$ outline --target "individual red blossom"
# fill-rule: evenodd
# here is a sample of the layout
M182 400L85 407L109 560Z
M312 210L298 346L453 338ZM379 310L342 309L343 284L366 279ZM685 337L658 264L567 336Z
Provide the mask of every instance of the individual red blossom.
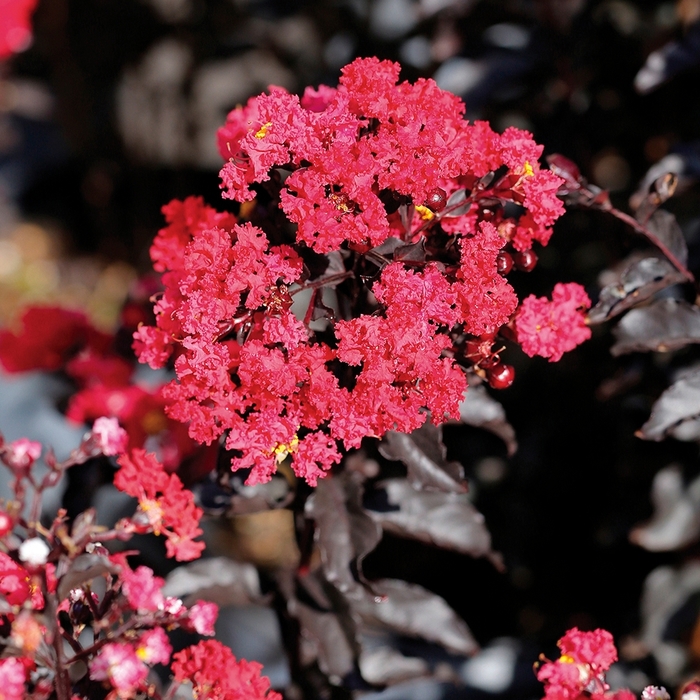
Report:
M211 636L215 635L215 630L214 626L218 616L218 606L211 602L198 601L190 607L187 614L187 618L193 630L202 635Z
M143 633L139 638L136 647L136 655L140 660L149 665L162 664L168 664L172 650L166 633L162 627L157 627Z
M134 610L149 611L156 611L164 605L164 597L161 590L165 582L162 578L155 576L150 568L140 565L134 572L126 566L122 568L121 576L122 580L122 592L126 597L130 607Z
M509 320L517 305L517 297L512 287L497 271L497 257L506 242L499 234L495 226L488 222L482 222L479 228L479 232L471 238L463 239L461 243L461 261L458 275L459 281L455 286L465 330L469 333L478 336L494 332Z
M6 446L2 456L3 461L13 470L25 473L29 470L35 461L41 456L42 448L42 444L25 438L19 438Z
M219 212L205 204L202 197L187 197L184 201L174 200L161 208L168 225L160 229L153 242L150 252L153 263L154 269L159 272L181 268L185 249L195 236L202 231L213 228L221 228L229 230L237 222L234 214Z
M6 553L0 551L0 592L11 606L19 606L29 599L33 608L38 610L43 609L44 602L40 587L31 577L28 571L16 562Z
M538 298L533 295L528 296L521 304L515 320L517 338L524 352L531 357L537 355L548 358L552 362L560 360L563 353L573 349L591 336L591 330L586 324L585 310L590 307L590 300L582 286L576 283L560 284L554 286L551 302L545 298Z
M128 442L128 435L126 431L120 427L117 418L98 417L94 422L92 430L92 436L103 454L109 456L120 454L126 450Z
M203 533L199 526L202 510L195 506L192 493L184 488L179 478L175 474L166 474L161 463L151 454L142 449L135 449L117 459L121 468L115 476L114 484L118 489L138 499L140 511L151 529L157 534L165 534L167 555L181 561L193 560L199 556L204 547L204 542L193 541Z
M574 663L589 665L594 673L606 672L618 658L612 635L607 630L599 629L589 632L580 631L576 628L572 628L559 640L558 644L563 656L572 659Z
M172 668L175 680L180 683L192 682L195 697L199 700L282 700L282 695L270 689L269 678L259 675L262 667L259 663L236 659L228 647L215 640L207 640L174 654Z
M136 649L129 643L117 642L104 645L90 664L90 679L108 681L120 698L129 698L145 682L148 675L148 668L137 655Z
M110 337L94 328L83 313L56 307L27 307L20 318L18 331L0 330L0 362L7 372L19 372L33 370L57 370L72 356L85 347L101 350L107 347L111 341Z

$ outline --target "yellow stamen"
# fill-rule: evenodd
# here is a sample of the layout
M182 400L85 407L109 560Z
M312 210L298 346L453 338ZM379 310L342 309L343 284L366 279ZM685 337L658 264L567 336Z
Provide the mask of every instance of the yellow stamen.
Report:
M526 176L531 176L535 173L531 165L528 161L525 161L523 168L525 177Z
M280 443L273 448L272 452L275 456L276 462L281 463L290 454L294 453L298 450L299 441L298 436L295 434L289 443Z
M559 660L560 662L565 663L574 663L575 661L571 656L567 655L562 655Z
M270 126L272 126L272 122L268 122L264 124L263 124L259 130L254 134L255 138L260 139L264 138L265 137Z
M139 501L139 506L141 510L146 516L154 530L154 534L159 535L164 513L159 502L155 500L144 499Z
M431 220L435 216L434 212L427 207L423 205L416 205L415 208L416 211L420 216L422 220Z

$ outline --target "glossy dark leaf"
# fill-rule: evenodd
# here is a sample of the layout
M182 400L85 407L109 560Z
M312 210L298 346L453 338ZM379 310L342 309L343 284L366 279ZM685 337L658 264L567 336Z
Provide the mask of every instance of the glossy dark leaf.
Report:
M451 218L461 216L467 213L471 206L471 201L467 201L468 193L466 189L459 189L451 194L447 201L444 212L441 213L440 218ZM461 202L466 202L462 205L457 207Z
M388 629L400 634L422 638L441 645L449 651L459 654L470 655L478 651L478 646L466 624L442 598L417 585L398 580L384 579L372 583L373 593L365 588L358 589L358 595L347 599L353 612L366 626Z
M700 343L700 309L686 302L673 299L661 299L646 307L632 310L625 315L613 332L616 338L616 342L611 349L611 353L616 356L637 351L668 351L677 349L692 343Z
M490 431L503 440L507 448L508 456L512 456L517 450L517 441L515 431L512 426L507 420L505 410L501 404L490 395L483 384L478 384L476 376L470 376L469 387L459 408L461 420L463 423Z
M676 173L669 172L660 176L653 182L644 196L635 213L635 218L642 223L645 224L656 210L674 194L678 183L678 177Z
M424 677L430 675L430 668L426 660L414 657L406 657L397 650L387 646L382 646L367 650L362 650L358 659L361 676L370 684L382 686L390 685L416 678Z
M337 684L349 673L354 669L355 655L352 644L338 616L334 612L318 610L295 599L291 599L288 604L290 614L297 618L302 628L302 634L300 639L301 649L301 661L306 666L317 660L320 670L330 677L332 681Z
M235 561L227 557L215 557L200 560L178 567L168 575L163 591L165 595L185 599L185 603L189 605L199 599L214 602L220 606L260 604L269 601L261 593L258 573L256 567L251 564Z
M654 508L653 516L649 521L634 528L630 534L630 539L633 543L650 551L673 551L684 547L696 541L700 533L700 513L698 500L700 480L696 478L690 485L686 486L680 468L676 465L669 465L657 473L653 482L650 495Z
M667 259L652 256L637 260L630 264L623 272L618 282L607 285L601 290L598 302L588 313L588 320L591 325L601 323L644 301L660 290L675 284L686 281L685 276L676 269Z
M362 559L377 546L381 538L381 529L364 511L361 506L362 488L358 482L360 478L357 473L350 472L340 477L330 476L320 481L315 491L306 503L306 515L316 522L315 536L320 552L326 577L332 583L341 591L345 592L356 588L358 584L349 566L354 561L360 571Z
M59 600L63 600L67 597L71 590L78 588L91 581L106 574L118 574L119 568L111 562L107 556L96 554L82 554L75 559L70 565L65 574L60 577L57 589L57 595Z
M638 437L649 440L659 441L664 439L671 431L684 421L691 420L700 415L700 368L687 374L664 391L654 405L649 419L637 433Z
M381 482L378 486L386 492L388 504L396 508L379 512L368 511L371 515L385 530L407 537L476 557L486 556L491 553L491 537L486 527L483 515L477 511L465 494L417 491L404 479L392 479Z
M394 252L393 260L400 261L409 263L414 262L425 262L427 257L425 247L425 243L424 239L422 239L416 243L402 246L397 248Z
M380 453L387 459L403 462L407 466L409 480L415 488L448 492L462 493L467 490L461 465L446 460L446 449L442 441L442 429L426 422L423 426L410 434L389 431L380 444Z
M646 223L645 226L650 235L650 239L654 242L658 242L670 252L683 266L687 265L688 253L687 245L682 231L674 215L667 211L663 210L656 210Z

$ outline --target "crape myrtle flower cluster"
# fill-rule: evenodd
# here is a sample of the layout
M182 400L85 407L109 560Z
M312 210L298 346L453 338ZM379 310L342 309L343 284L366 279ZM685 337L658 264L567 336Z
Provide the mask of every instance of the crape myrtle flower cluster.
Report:
M557 642L562 654L556 661L543 661L537 670L537 678L545 684L545 700L584 700L588 698L592 700L635 700L635 695L627 689L611 690L605 679L605 674L618 658L612 635L606 630L581 631L577 628L572 628ZM670 696L665 689L649 686L642 692L642 700L670 700Z
M100 417L67 459L59 463L51 451L44 453L44 474L35 468L43 453L42 444L22 438L7 444L0 437L0 460L11 473L13 498L0 507L0 696L6 700L88 700L96 697L126 700L137 697L172 698L181 684L190 684L199 700L280 700L281 696L270 689L269 679L260 676L260 664L235 659L230 650L217 641L199 642L174 654L167 631L177 629L212 637L218 612L216 604L200 600L189 606L163 592L164 580L143 564L132 568L128 557L135 552L109 552L109 542L127 542L135 532L166 536L167 555L182 561L198 558L204 545L197 541L201 511L194 506L192 493L183 488L177 476L167 473L153 455L141 450L128 451L128 437L115 418ZM137 511L110 529L97 525L95 512L89 509L70 523L61 510L49 527L44 527L39 520L43 492L56 485L67 469L99 455L117 456L120 467L115 479L115 486L138 499ZM172 658L172 681L165 692L151 671L155 665L169 665Z
M411 432L430 418L436 425L456 416L467 385L464 369L472 368L497 389L513 383L513 368L501 361L501 337L516 339L527 353L555 360L591 335L583 315L591 303L579 284L558 284L551 302L530 297L521 306L507 276L512 269L532 271L537 261L533 243L546 245L563 206L556 194L563 180L538 164L542 149L527 132L510 127L498 135L485 122L467 123L462 101L429 80L398 83L400 65L370 57L345 66L338 87L307 88L302 98L275 87L231 112L217 139L225 164L221 172L223 197L240 203L236 215L219 212L193 197L164 207L167 224L157 235L151 253L155 269L162 273L163 291L155 304L156 325L142 325L135 334L135 348L141 360L158 369L173 360L177 379L163 389L169 417L188 423L191 438L207 445L224 436L235 469L249 468L248 485L269 480L280 461L290 456L293 471L313 486L341 456L341 450L358 447L365 436L382 437L388 430Z

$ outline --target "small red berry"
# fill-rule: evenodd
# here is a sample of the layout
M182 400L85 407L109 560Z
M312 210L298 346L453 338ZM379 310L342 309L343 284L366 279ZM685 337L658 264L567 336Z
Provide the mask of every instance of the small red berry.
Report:
M511 270L513 266L513 258L509 253L505 252L501 252L497 255L496 262L496 267L498 273L504 276L508 274Z
M440 212L445 208L447 200L446 192L441 188L437 187L430 191L427 196L424 206L426 206L434 212Z
M511 386L515 377L515 371L512 366L500 363L486 370L487 381L492 388L497 389L505 389Z
M533 270L537 264L538 258L536 254L533 250L528 250L515 253L514 257L514 261L516 268L524 272L529 272Z

